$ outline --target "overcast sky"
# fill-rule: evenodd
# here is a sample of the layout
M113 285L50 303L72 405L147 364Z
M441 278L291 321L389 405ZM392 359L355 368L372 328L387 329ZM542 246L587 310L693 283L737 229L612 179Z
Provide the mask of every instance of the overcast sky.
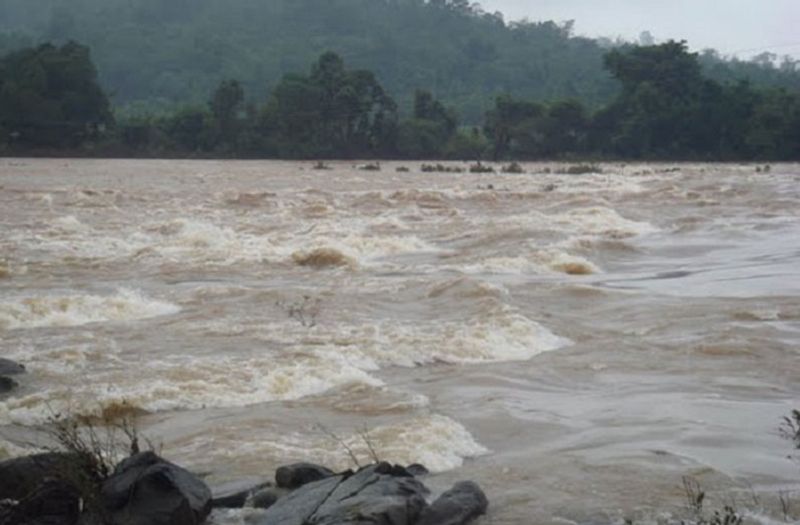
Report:
M649 30L657 41L672 39L687 40L693 49L698 50L711 47L728 54L734 53L743 58L765 51L800 56L800 0L478 0L487 12L502 11L507 21L516 20L527 17L531 20L575 20L575 32L580 35L618 37L636 40L642 31Z

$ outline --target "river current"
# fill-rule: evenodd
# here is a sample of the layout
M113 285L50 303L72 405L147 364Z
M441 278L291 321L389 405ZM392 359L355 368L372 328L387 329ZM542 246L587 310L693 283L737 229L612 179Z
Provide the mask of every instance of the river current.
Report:
M206 476L210 484L269 476L278 465L305 459L342 469L353 466L342 441L365 463L374 451L389 462L425 464L434 474L425 482L440 491L459 479L473 479L486 489L492 506L484 524L604 522L631 518L647 521L683 504L682 477L691 475L719 502L739 498L754 516L774 515L780 491L800 497L800 467L787 458L791 445L778 435L781 418L800 405L800 165L773 165L767 173L753 165L605 164L600 174L559 175L560 164L525 164L526 174L421 173L419 163L384 163L378 172L359 171L351 162L331 163L331 170L314 170L311 163L272 162L1 159L0 164L0 355L28 366L18 389L0 399L0 458L35 450L39 426L56 412L92 416L117 411L137 413L139 429L170 459ZM215 514L216 523L237 523L242 513Z

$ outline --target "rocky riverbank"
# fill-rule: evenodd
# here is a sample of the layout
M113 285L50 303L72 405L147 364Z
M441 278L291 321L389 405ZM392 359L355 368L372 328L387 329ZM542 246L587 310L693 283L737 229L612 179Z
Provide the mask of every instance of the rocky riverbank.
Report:
M66 451L30 455L0 462L0 525L197 525L205 523L214 509L252 508L246 523L254 525L359 524L384 525L465 525L486 512L489 502L478 485L470 481L460 482L434 499L421 479L429 473L424 466L417 464L405 467L384 462L376 462L358 469L339 472L312 463L298 463L279 467L274 474L274 482L230 484L213 490L198 476L150 451L140 452L135 432L128 433L130 455L115 465L109 465L104 447L120 444L98 442L96 433L75 423L61 421L52 434ZM17 387L11 377L26 372L23 365L0 358L0 393Z
M13 459L0 463L0 525L198 525L204 523L214 508L251 508L260 510L249 515L248 522L254 525L305 525L367 524L376 525L466 525L487 511L488 500L478 485L470 481L460 482L434 500L421 479L428 472L421 464L407 467L380 462L352 471L336 473L322 466L305 463L283 466L275 471L275 481L216 494L197 476L149 451L132 455L118 464L106 479L92 479L92 458L63 453L47 453Z

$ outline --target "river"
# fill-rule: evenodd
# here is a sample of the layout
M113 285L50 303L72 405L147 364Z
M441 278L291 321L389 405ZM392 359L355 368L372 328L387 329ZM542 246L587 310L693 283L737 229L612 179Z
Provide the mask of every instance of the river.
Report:
M755 514L774 514L779 491L800 492L800 467L787 458L791 445L778 435L781 418L800 405L800 165L775 165L763 172L754 165L604 164L600 174L558 175L559 164L525 164L526 174L421 173L419 162L383 163L380 172L361 171L349 162L332 163L329 171L294 162L0 159L0 355L24 363L29 371L15 391L0 400L0 457L26 453L39 434L33 430L55 412L88 416L122 410L138 414L138 427L169 459L207 475L208 483L270 475L279 464L306 459L339 468L352 466L341 440L364 462L370 457L367 440L380 458L401 463L422 462L435 473L426 483L440 491L459 479L473 479L486 489L492 506L484 524L607 522L629 518L646 521L683 504L682 476L693 476L718 502L738 499ZM215 514L217 523L237 522L241 514Z

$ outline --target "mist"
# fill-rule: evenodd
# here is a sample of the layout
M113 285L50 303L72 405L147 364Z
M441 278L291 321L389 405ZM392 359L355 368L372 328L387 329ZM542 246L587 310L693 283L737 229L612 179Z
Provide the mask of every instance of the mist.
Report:
M650 31L657 40L680 39L687 40L691 48L697 50L713 48L722 53L747 58L766 51L782 55L800 56L800 41L796 29L800 16L800 4L795 0L727 0L723 6L720 2L680 0L665 2L661 0L609 0L602 2L591 0L485 0L482 4L487 11L501 11L507 20L515 20L527 17L532 20L575 20L575 29L578 34L590 36L621 37L628 40L636 40L642 31Z

